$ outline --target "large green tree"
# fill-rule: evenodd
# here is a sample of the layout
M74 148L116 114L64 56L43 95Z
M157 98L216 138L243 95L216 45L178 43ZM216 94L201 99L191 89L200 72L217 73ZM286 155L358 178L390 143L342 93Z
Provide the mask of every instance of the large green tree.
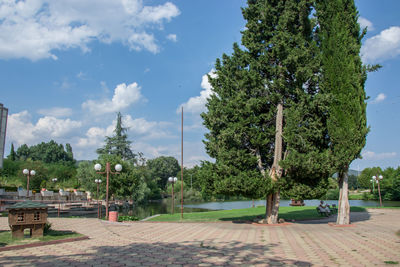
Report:
M358 13L353 0L318 0L316 6L317 16L320 28L320 36L322 56L322 82L320 87L322 91L330 96L328 118L327 122L332 165L338 174L338 181L340 189L337 224L350 224L350 210L348 198L348 172L351 162L360 156L361 150L365 145L368 128L366 122L366 97L364 89L366 78L366 69L362 64L360 56L361 40L366 31L361 31L358 21Z
M116 155L120 157L124 160L130 160L134 161L136 156L133 152L131 148L131 142L128 138L127 133L127 128L123 127L122 120L122 116L120 112L118 112L116 126L114 130L114 135L110 137L106 135L104 147L97 149L96 152L100 155Z
M71 144L66 144L67 150L65 150L63 145L58 143L52 140L48 142L42 142L36 145L30 146L24 144L18 148L15 154L15 159L20 160L25 160L30 159L34 161L41 161L45 163L57 163L61 162L66 163L73 163L75 162L73 158L72 149Z
M213 184L218 191L230 194L238 194L255 198L267 196L265 223L277 223L280 197L280 192L284 184L288 191L302 181L303 189L297 191L296 196L302 197L324 193L324 178L329 176L325 119L325 98L319 95L317 86L319 67L319 60L317 47L313 34L314 23L310 18L312 1L304 0L295 0L279 1L265 0L261 1L249 0L247 8L243 9L243 15L247 22L242 39L243 49L234 43L232 56L223 55L221 60L217 59L215 67L215 78L209 77L213 92L207 104L207 112L202 114L205 126L211 131L206 134L206 148L211 157L217 159L213 170L215 179ZM315 186L319 187L319 193L312 191Z
M180 170L180 166L176 158L169 156L162 156L155 158L147 161L147 165L152 176L155 181L157 181L159 188L164 189L166 186L169 177L175 177Z

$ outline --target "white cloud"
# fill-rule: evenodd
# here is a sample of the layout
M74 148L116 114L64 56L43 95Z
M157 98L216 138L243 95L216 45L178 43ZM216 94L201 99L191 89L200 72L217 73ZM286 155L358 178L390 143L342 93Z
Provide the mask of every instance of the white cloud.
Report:
M374 30L374 28L372 22L367 19L363 17L359 17L358 19L358 23L360 24L361 29L363 29L367 27L368 31L370 31Z
M72 115L72 109L68 108L57 107L53 107L55 108L43 109L38 110L38 113L42 115L48 116L59 117L67 117Z
M184 112L189 112L193 114L199 114L204 111L205 111L205 105L207 101L207 97L208 99L212 93L212 87L210 83L209 84L208 76L204 74L202 78L201 87L204 89L201 91L199 96L191 97L187 102L180 105L176 112L180 114L182 106L184 108ZM212 69L208 74L212 77L215 77L216 75Z
M86 73L85 73L81 71L75 76L78 78L84 80L86 79Z
M148 121L143 118L139 118L133 119L130 115L126 115L122 117L122 121L123 127L128 128L128 136L133 140L140 140L142 141L152 139L157 139L170 138L175 136L170 135L165 128L170 127L169 123L164 122L160 122ZM104 146L104 141L106 136L112 136L115 128L116 122L115 118L106 128L94 127L89 128L86 133L84 137L79 138L77 142L77 147L86 149L90 148L94 151L98 148ZM136 142L134 142L134 151L142 151L136 149Z
M56 1L44 0L28 0L24 1L12 0L0 1L0 58L6 59L11 58L27 58L31 60L37 60L45 58L57 59L54 50L64 50L72 48L80 48L84 53L90 50L88 46L91 41L96 40L105 43L120 42L131 49L139 51L144 49L156 54L160 49L153 34L147 30L162 29L164 23L179 15L180 11L175 5L169 2L156 6L144 6L142 0L116 0L112 1L102 0L60 0Z
M123 116L123 123L124 127L128 128L130 133L131 133L135 136L139 136L143 140L155 139L168 138L174 137L165 129L172 124L165 122L148 121L143 118L138 118L134 119L129 115ZM117 121L113 121L114 126Z
M167 39L173 42L177 42L177 35L175 34L169 34L167 37Z
M371 104L379 103L385 100L386 99L386 95L383 93L381 93L377 95L376 98L371 101Z
M144 153L145 158L149 159L158 157L163 156L172 156L176 158L181 165L181 149L180 145L173 144L163 145L155 145L144 142L139 142L134 144L135 151L140 151ZM196 165L200 165L200 162L205 160L212 161L212 159L206 154L203 142L184 142L184 161L183 165L190 168Z
M97 148L101 147L104 143L105 137L107 136L111 136L114 129L114 125L110 125L110 126L104 129L105 128L96 127L92 127L88 129L85 135L85 137L79 138L77 143L77 147L82 148L87 148L92 147L94 151Z
M384 60L396 57L400 54L400 26L394 26L384 30L377 35L367 39L361 49L361 54L364 62L380 62Z
M105 99L100 101L90 100L87 101L82 104L82 108L87 109L91 112L96 115L101 115L107 113L116 112L126 108L144 98L141 94L141 87L135 82L128 85L124 83L118 85L114 90L114 94L111 100L109 99Z
M397 156L397 154L398 153L394 152L378 153L370 151L366 151L362 153L363 160L364 159L369 160L379 160L393 158Z
M58 119L52 116L46 116L39 119L35 125L31 121L31 117L27 110L22 112L9 115L8 119L7 138L18 145L27 144L34 144L38 142L44 141L44 139L49 139L62 138L67 136L82 126L81 122L68 119Z

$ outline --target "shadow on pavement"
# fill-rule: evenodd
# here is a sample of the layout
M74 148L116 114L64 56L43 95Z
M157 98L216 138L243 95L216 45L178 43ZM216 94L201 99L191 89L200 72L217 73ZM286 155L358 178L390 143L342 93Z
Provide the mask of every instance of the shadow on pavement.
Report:
M299 221L295 221L295 223L302 224L326 224L331 222L335 223L337 219L337 214L335 214L328 217L324 217L320 219L311 220ZM370 219L371 215L370 216L369 212L351 212L350 215L350 222L353 223L362 221L366 221Z
M267 245L263 246L251 244L245 244L238 242L221 242L215 243L211 240L200 242L164 243L161 242L153 243L141 243L137 242L124 246L102 246L90 248L90 253L86 253L62 256L53 256L49 255L43 256L32 255L28 256L2 256L0 259L0 265L24 265L28 263L33 266L94 266L142 266L147 265L162 266L173 265L177 266L182 265L197 266L200 264L208 264L211 266L228 265L232 266L247 265L284 266L288 265L293 266L312 266L310 262L291 260L273 256L271 249L274 245ZM77 246L82 245L77 242Z
M316 212L316 217L312 219L300 220L293 221L291 220L286 220L286 216L282 216L286 222L290 222L302 224L324 224L332 222L336 222L337 214L334 214L328 217L317 217L319 216ZM350 212L350 219L352 223L356 222L369 220L371 216L366 210L362 212ZM256 216L241 216L243 217L227 218L222 218L221 221L230 221L236 224L251 224ZM285 214L290 218L297 217L302 218L301 211L291 211ZM258 216L260 221L263 217Z

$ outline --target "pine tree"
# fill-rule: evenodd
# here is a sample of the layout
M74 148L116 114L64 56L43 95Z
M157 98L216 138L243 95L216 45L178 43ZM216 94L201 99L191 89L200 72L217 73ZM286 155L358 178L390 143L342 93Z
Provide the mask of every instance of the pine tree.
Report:
M267 196L266 223L277 223L281 185L293 185L305 179L304 173L314 175L306 178L312 182L302 183L310 194L316 184L323 188L323 177L327 178L329 173L327 161L326 138L324 115L324 98L319 96L317 87L319 66L317 46L313 38L313 23L310 18L312 0L295 0L279 1L265 0L261 1L249 0L247 8L243 9L243 14L247 22L242 38L243 50L235 43L232 56L222 55L222 61L217 58L215 78L209 77L214 93L207 102L207 112L202 114L205 126L211 131L206 136L206 149L210 156L216 159L215 169L216 179L213 184L220 192L243 195L256 198Z
M106 136L105 141L105 146L96 150L96 152L100 155L108 154L120 156L124 160L134 160L136 156L132 151L130 147L131 143L128 139L128 137L126 133L128 129L123 127L122 122L122 116L120 112L118 112L117 117L117 121L116 126L114 130L115 135L110 137Z
M322 55L322 77L321 90L330 96L329 116L327 121L332 164L338 175L338 180L340 191L337 224L350 224L350 210L348 198L348 170L352 161L360 156L361 150L365 145L368 128L366 124L366 97L364 89L366 78L366 67L362 66L360 55L361 40L366 31L360 32L360 27L357 21L358 13L353 0L333 0L327 1L319 0L316 5L317 15L320 27L320 35Z
M66 145L67 161L73 161L73 153L71 145L68 143Z

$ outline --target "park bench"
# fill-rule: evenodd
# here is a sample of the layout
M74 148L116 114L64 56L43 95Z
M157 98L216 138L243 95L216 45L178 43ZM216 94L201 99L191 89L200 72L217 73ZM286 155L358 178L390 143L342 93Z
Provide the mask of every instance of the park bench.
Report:
M316 207L316 209L319 215L328 217L329 215L329 213L325 211L323 211L318 207Z
M320 206L316 207L317 212L322 216L329 216L331 214L335 214L337 213L337 209L336 204L332 204L331 207L329 204L328 206L330 210L330 213L326 212L327 211L323 211L318 207Z

